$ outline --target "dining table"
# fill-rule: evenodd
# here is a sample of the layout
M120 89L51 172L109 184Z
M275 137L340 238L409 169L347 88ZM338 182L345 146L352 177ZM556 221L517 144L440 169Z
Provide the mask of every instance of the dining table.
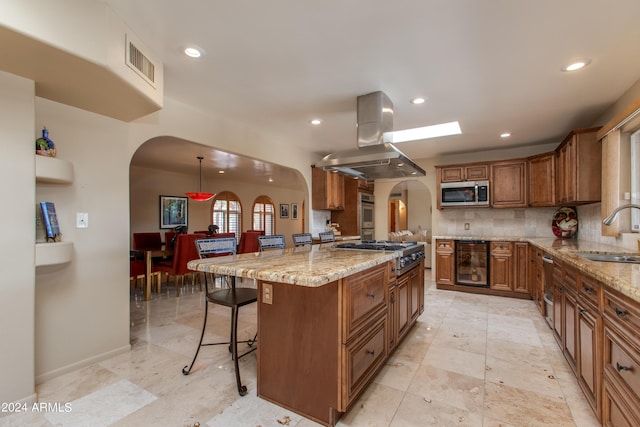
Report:
M133 254L137 254L143 256L145 261L145 279L144 300L151 300L151 280L153 272L153 258L165 258L171 256L174 252L170 249L134 249L130 251ZM157 280L161 280L160 276Z

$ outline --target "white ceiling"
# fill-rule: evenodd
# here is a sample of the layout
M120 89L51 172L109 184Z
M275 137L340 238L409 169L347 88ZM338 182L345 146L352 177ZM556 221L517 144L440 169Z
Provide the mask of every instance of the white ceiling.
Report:
M356 97L379 89L389 95L395 106L394 128L397 130L459 120L463 135L401 144L399 148L415 160L445 154L560 141L571 129L592 126L602 113L640 78L640 1L636 0L366 0L271 0L267 1L245 0L105 0L165 65L165 95L207 111L248 122L283 136L319 156L356 146ZM590 66L573 73L561 72L561 66L580 58L590 58ZM193 43L207 52L199 61L186 57L181 51ZM425 104L414 107L408 100L419 95L429 98ZM307 121L318 116L324 123L314 128ZM513 133L509 140L500 140L499 134L506 131Z

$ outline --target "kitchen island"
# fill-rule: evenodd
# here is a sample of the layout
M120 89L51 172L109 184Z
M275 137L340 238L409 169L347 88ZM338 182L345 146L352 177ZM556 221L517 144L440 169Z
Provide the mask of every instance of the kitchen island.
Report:
M395 302L389 299L390 288L396 285L395 271L397 252L338 249L332 243L257 253L244 254L190 261L189 269L256 280L258 288L258 315L257 392L258 396L325 425L334 425L343 413L347 411L380 370L389 356L391 346L396 315L393 309ZM419 267L419 290L423 291L423 262ZM413 325L419 313L409 319Z

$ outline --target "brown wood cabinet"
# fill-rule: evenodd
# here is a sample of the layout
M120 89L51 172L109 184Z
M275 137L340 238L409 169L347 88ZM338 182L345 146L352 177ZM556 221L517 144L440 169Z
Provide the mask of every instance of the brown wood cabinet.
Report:
M513 262L512 260L513 252L513 244L509 242L490 242L490 288L495 290L512 291L512 286Z
M604 291L603 314L604 321L603 344L603 368L602 419L603 425L616 427L623 426L640 426L640 309L637 303L614 290L607 288Z
M442 183L447 182L476 181L479 180L489 180L489 165L485 163L483 164L478 164L474 163L472 164L450 165L442 167L436 166L436 170L438 182Z
M491 164L491 206L495 208L512 208L527 207L527 163L525 159L500 162L495 162Z
M602 387L601 372L602 357L601 352L602 322L600 311L600 303L603 292L603 286L597 281L583 275L579 275L578 282L577 333L578 349L577 372L578 382L594 412L600 420L602 403L601 394Z
M555 157L555 152L549 152L528 158L528 178L529 182L528 191L528 204L532 207L555 207L556 199Z
M328 210L341 210L345 208L345 203L344 176L337 173L325 171L320 168L312 167L312 199L313 209Z
M455 285L455 253L454 255L455 244L453 240L444 240L436 239L436 257L435 261L436 275L436 283L446 285Z
M373 193L373 183L367 184L367 181L346 178L344 181L344 208L341 210L332 210L331 215L331 222L339 224L342 235L355 236L360 235L361 231L360 226L359 194L360 192Z
M601 144L597 139L596 134L599 128L573 130L562 142L556 150L556 201L559 206L591 203L600 201L602 156Z
M389 343L389 348L391 352L400 342L405 336L415 322L417 318L424 310L424 261L420 265L399 277L394 283L390 284L389 293L389 322L390 326Z
M542 257L544 253L541 249L529 244L529 257L528 282L530 294L536 305L541 315L545 316L546 307L544 300L544 271Z
M529 294L528 281L528 264L529 260L528 247L528 243L524 242L498 242L490 242L490 289L504 291L513 291L525 294Z

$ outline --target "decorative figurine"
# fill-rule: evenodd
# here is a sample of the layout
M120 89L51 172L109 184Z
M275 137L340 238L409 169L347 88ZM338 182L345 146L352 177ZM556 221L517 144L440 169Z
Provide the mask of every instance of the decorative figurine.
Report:
M571 238L575 236L578 230L578 224L577 213L575 209L571 207L560 207L554 214L552 222L552 230L555 236L562 238Z
M36 154L52 157L56 157L57 151L54 143L48 136L48 131L45 126L42 131L42 137L38 138L35 143L36 145Z

